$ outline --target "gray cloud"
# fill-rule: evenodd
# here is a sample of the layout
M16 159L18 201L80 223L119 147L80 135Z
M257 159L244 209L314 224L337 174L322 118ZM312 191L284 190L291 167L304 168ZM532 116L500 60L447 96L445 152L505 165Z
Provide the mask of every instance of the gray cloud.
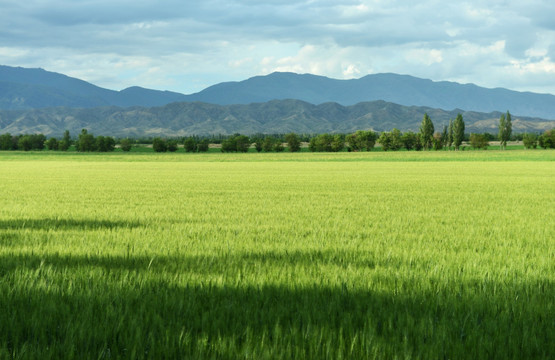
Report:
M347 0L292 1L286 0L260 1L256 0L156 1L107 0L91 1L57 0L46 2L38 0L19 1L4 0L0 17L0 54L7 65L33 66L83 77L102 86L117 88L134 85L191 92L218 81L237 80L275 70L307 71L338 78L363 76L371 72L400 72L433 79L472 82L491 87L500 86L518 89L555 92L555 24L550 17L555 11L555 4L548 0L534 0L524 3L514 0L447 2L427 0L416 3L411 1Z

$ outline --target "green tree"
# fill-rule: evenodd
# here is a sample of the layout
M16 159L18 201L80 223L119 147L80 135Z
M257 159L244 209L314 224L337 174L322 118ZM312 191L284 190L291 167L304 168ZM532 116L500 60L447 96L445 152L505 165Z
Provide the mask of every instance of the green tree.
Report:
M107 136L97 136L95 140L95 150L101 152L109 152L114 151L115 147L115 139L111 137Z
M248 152L251 142L248 136L236 134L222 141L222 145L221 152Z
M14 141L12 136L10 133L6 133L2 135L0 135L0 150L14 150Z
M316 137L314 137L309 140L309 142L308 147L309 151L314 152L318 151L317 141Z
M382 149L383 151L387 151L391 149L391 142L392 140L389 132L382 132L379 137L378 139L378 143L381 144Z
M166 152L167 150L167 144L165 140L158 137L157 137L153 139L152 144L153 150L156 152Z
M43 150L45 146L46 137L42 134L31 134L33 135L29 135L31 143L31 146L33 150Z
M345 138L344 136L340 134L335 134L337 135L334 135L332 140L331 143L331 151L334 152L339 152L343 150L345 146Z
M275 141L274 147L274 151L277 152L283 152L285 149L282 142L278 139L279 140Z
M350 134L345 137L345 141L348 143L350 148L355 151L364 151L362 150L370 151L374 148L377 138L377 136L375 132L371 130L363 131L365 130L358 130L354 134Z
M288 146L290 152L296 152L300 151L301 147L301 142L297 134L293 133L290 133L285 136L285 141L287 142Z
M28 151L32 150L32 141L30 136L28 135L23 135L18 138L17 149L21 151Z
M53 137L49 139L45 142L45 144L49 151L50 150L58 150L59 141L55 138Z
M63 151L67 151L70 147L72 142L71 139L69 130L65 130L64 133L62 140L59 143L59 147L58 145L59 150Z
M462 115L462 114L459 113L456 118L453 124L453 143L456 151L457 150L458 150L464 139L464 135L465 125Z
M426 151L432 148L433 142L434 126L432 121L430 118L427 113L425 113L421 124L420 131L420 136L423 147Z
M404 148L409 151L416 148L418 142L419 144L419 140L418 135L411 131L409 131L402 134L401 138L401 142Z
M360 149L358 145L355 133L350 134L346 135L345 140L348 147L348 151L359 151Z
M260 136L258 136L254 138L253 141L255 149L257 152L261 152L263 148L263 138Z
M77 151L82 152L88 152L95 151L96 149L96 144L94 136L92 134L88 133L87 129L82 129L81 133L79 134L78 139L76 143L76 147Z
M400 130L396 128L393 128L391 132L392 141L391 145L391 149L395 151L397 151L401 149L403 145L402 140L402 135Z
M249 137L245 135L238 135L235 140L236 144L236 151L238 152L242 152L246 153L249 149L251 144Z
M443 147L447 147L448 141L448 136L449 138L448 131L448 126L444 125L443 127L443 131L441 136L442 146Z
M128 138L124 139L123 138L120 142L120 147L122 151L128 152L131 150L132 146L132 141Z
M174 139L172 139L167 141L167 150L170 152L176 152L178 149L178 141Z
M552 130L548 130L538 138L538 143L542 148L546 149L550 148L551 149L555 148L555 129L550 129Z
M197 146L198 146L197 142L194 137L189 137L184 140L184 146L185 152L193 152L197 151Z
M536 149L538 144L538 136L535 134L529 134L527 133L523 135L523 143L526 149Z
M310 139L309 144L309 150L315 152L331 152L332 150L332 143L334 139L334 136L330 134L320 134Z
M400 149L403 145L402 138L400 130L395 128L390 132L382 132L378 140L378 142L382 145L382 149L385 151L391 150L396 151Z
M448 129L447 142L447 146L450 151L452 146L454 142L454 128L453 121L451 118L449 121Z
M265 137L262 143L262 150L265 152L271 152L275 149L274 148L275 139L269 136Z
M499 122L499 133L498 135L500 143L500 148L504 150L506 149L506 145L508 140L509 141L511 136L512 130L512 122L510 114L508 110L505 116L505 114L501 115Z
M206 138L199 141L197 147L198 152L207 152L209 149L209 140Z
M221 151L224 152L237 152L237 144L235 136L230 136L222 141L221 146Z
M438 132L435 132L433 136L433 149L437 151L443 149L443 142L442 133Z

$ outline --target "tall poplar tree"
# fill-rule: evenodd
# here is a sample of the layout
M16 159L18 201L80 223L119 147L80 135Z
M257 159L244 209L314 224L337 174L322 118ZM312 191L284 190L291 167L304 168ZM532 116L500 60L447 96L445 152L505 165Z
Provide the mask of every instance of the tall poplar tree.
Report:
M453 121L454 120L450 119L448 129L448 134L447 145L450 151L452 145L454 141L454 136Z
M500 148L502 149L506 149L506 146L507 142L510 138L512 131L512 122L510 114L508 110L505 116L505 114L501 115L499 122L499 133L498 135L500 143Z
M432 148L433 142L434 127L433 123L427 113L425 113L422 122L420 129L420 136L422 144L424 149L428 150Z
M464 132L465 126L463 118L461 114L459 113L456 118L453 124L453 141L455 148L455 150L459 150L460 145L461 145L464 138Z
M63 151L67 151L71 145L71 139L70 135L69 130L65 130L62 140L60 141L58 145L58 149Z

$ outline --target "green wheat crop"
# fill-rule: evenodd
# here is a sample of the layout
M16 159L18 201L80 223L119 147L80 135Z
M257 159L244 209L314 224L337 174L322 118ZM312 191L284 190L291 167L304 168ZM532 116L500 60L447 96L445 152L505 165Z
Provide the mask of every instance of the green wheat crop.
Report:
M555 354L555 152L549 151L298 154L89 154L11 153L0 158L0 358L96 358L126 358L365 359L554 358Z

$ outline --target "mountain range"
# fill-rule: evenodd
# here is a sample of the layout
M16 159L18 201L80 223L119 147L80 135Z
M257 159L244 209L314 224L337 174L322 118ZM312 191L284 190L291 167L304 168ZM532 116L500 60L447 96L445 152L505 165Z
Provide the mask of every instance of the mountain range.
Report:
M0 132L21 133L40 132L46 134L59 135L66 129L76 133L84 127L98 134L109 134L117 136L181 136L193 134L266 133L283 133L291 131L309 133L334 132L347 132L362 129L388 130L394 127L404 130L416 130L425 111L436 124L445 124L459 112L463 113L469 131L484 131L495 132L500 113L509 110L515 117L514 131L542 131L554 127L555 122L543 119L555 119L555 96L502 89L489 89L470 84L431 81L406 75L390 74L369 75L359 79L340 80L308 74L278 73L254 77L243 81L220 83L191 95L132 87L120 91L108 90L78 79L40 69L0 66Z
M298 133L347 133L362 129L373 129L377 131L388 131L394 128L417 131L425 112L431 117L438 131L459 113L463 114L467 132L485 132L496 133L501 112L485 113L456 110L448 111L426 107L404 106L383 101L364 102L349 106L344 106L337 103L327 103L316 105L297 100L274 100L269 102L244 105L219 105L197 102L178 102L159 107L132 107L128 108L110 107L82 109L62 107L44 109L0 111L0 133L40 133L50 136L60 136L67 128L74 136L84 128L96 135L108 135L120 137L188 136L193 134L206 135L211 134ZM513 128L515 132L538 132L555 127L555 122L537 118L513 117Z
M79 79L41 69L31 69L18 67L0 66L0 109L9 110L22 110L64 106L64 107L87 108L109 106L127 107L140 105L145 106L159 106L178 101L187 101L185 95L173 92L152 90L138 87L132 87L119 91L105 89Z

